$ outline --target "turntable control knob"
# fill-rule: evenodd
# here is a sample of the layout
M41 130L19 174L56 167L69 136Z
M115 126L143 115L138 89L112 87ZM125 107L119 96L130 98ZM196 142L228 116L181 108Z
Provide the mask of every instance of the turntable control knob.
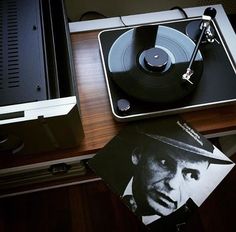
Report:
M124 99L119 99L117 102L117 106L119 111L124 113L128 111L130 108L130 102L128 100Z
M144 56L144 63L146 68L151 71L158 71L160 72L164 70L167 64L168 60L168 55L163 49L155 47L154 47L145 51Z

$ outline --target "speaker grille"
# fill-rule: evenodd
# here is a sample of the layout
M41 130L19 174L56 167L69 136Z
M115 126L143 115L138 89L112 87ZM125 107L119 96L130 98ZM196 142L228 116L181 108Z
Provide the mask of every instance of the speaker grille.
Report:
M45 75L43 44L41 29L41 17L39 0L0 0L0 106L47 99Z
M18 26L17 9L16 0L0 1L0 20L1 24L0 29L0 89L7 88L14 88L19 87L20 83L19 72L19 63L18 40ZM5 59L6 65L2 64Z

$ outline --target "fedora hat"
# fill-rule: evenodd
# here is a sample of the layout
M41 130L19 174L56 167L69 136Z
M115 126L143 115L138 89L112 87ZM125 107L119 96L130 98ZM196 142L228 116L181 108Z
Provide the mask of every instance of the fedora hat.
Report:
M213 150L211 151L205 149L204 147L202 148L174 139L158 135L148 134L144 134L147 136L153 139L163 143L167 145L171 146L189 153L196 156L206 159L211 163L220 164L232 164L232 161L230 160L216 148L215 149L213 145Z
M221 164L232 164L232 161L215 147L212 143L194 129L188 124L179 117L175 116L169 116L171 117L160 118L153 120L143 121L135 125L135 130L131 128L131 134L134 130L136 134L135 136L134 134L132 140L131 136L128 132L125 136L129 136L129 140L131 140L137 144L141 147L143 143L149 144L151 143L155 145L155 143L159 144L163 144L166 146L170 146L183 152L193 156L197 158L207 159L210 163Z

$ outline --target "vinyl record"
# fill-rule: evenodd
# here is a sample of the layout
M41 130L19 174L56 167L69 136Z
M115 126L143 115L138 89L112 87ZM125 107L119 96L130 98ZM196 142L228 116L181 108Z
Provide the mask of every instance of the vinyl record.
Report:
M170 27L158 25L149 25L130 29L120 36L113 44L109 52L108 59L108 65L112 80L126 93L131 96L140 100L144 101L160 103L170 103L181 99L193 91L199 82L203 71L203 59L199 50L197 54L192 69L194 72L190 79L192 83L183 81L182 76L186 71L193 51L195 46L194 42L184 34Z

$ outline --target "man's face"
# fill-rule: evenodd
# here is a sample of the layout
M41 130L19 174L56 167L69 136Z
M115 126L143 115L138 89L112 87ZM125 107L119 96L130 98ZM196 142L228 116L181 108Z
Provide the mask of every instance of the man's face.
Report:
M171 149L168 151L164 150L162 154L157 154L149 149L147 149L144 154L134 154L132 158L133 163L136 165L136 172L134 176L132 190L139 210L142 215L146 215L157 214L161 216L166 216L173 212L185 203L189 197L189 190L201 177L208 167L209 162L194 160L191 154L188 154L188 157L182 155ZM177 152L181 154L181 149Z

